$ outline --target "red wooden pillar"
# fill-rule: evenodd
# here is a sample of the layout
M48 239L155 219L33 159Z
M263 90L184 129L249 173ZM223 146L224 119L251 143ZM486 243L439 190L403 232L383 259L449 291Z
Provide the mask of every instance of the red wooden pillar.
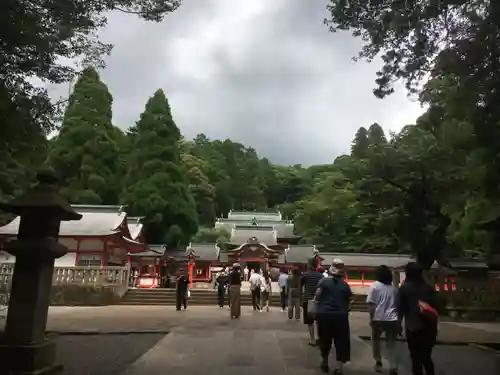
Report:
M101 261L101 268L104 268L105 266L105 260L107 253L108 248L107 247L107 241L104 241L104 251L102 252Z
M157 280L157 259L155 256L153 266L153 276L154 280L153 282L153 286L156 286Z
M80 253L80 242L77 238L76 242L77 240L77 246L75 260L75 267L79 265L78 264ZM0 249L2 249L2 244L0 244Z
M192 288L193 284L193 278L195 261L195 257L193 253L192 253L188 255L188 273L190 288Z

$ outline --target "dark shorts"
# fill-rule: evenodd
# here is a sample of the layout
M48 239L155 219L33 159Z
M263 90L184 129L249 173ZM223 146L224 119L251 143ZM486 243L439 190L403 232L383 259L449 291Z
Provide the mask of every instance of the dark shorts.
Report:
M307 302L303 302L302 306L303 308L303 323L307 325L311 325L314 324L314 318L310 316L309 315L307 310L308 304Z

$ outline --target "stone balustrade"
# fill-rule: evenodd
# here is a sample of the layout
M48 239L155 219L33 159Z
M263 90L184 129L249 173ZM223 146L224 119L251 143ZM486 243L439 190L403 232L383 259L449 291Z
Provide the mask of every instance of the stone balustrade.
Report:
M104 267L55 267L53 274L52 285L65 284L97 285L102 286L128 286L130 272L128 267L110 266ZM14 269L14 264L9 264L5 263L0 265L0 287L2 286L9 285Z

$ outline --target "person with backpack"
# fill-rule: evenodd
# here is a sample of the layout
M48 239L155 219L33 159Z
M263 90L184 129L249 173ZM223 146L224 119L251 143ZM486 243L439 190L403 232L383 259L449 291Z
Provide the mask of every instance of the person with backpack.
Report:
M399 290L397 301L397 307L398 315L400 320L404 318L405 334L412 364L412 371L413 375L435 375L434 364L432 360L432 352L436 342L438 325L437 296L435 289L424 280L420 266L417 263L411 262L406 265L405 270L406 278Z

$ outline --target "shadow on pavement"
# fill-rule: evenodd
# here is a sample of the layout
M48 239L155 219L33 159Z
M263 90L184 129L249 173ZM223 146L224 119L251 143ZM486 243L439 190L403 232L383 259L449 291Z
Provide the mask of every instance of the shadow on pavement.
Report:
M124 372L128 366L129 366L161 340L166 334L140 334L118 335L105 335L65 335L57 337L57 361L64 366L62 375L118 375Z

